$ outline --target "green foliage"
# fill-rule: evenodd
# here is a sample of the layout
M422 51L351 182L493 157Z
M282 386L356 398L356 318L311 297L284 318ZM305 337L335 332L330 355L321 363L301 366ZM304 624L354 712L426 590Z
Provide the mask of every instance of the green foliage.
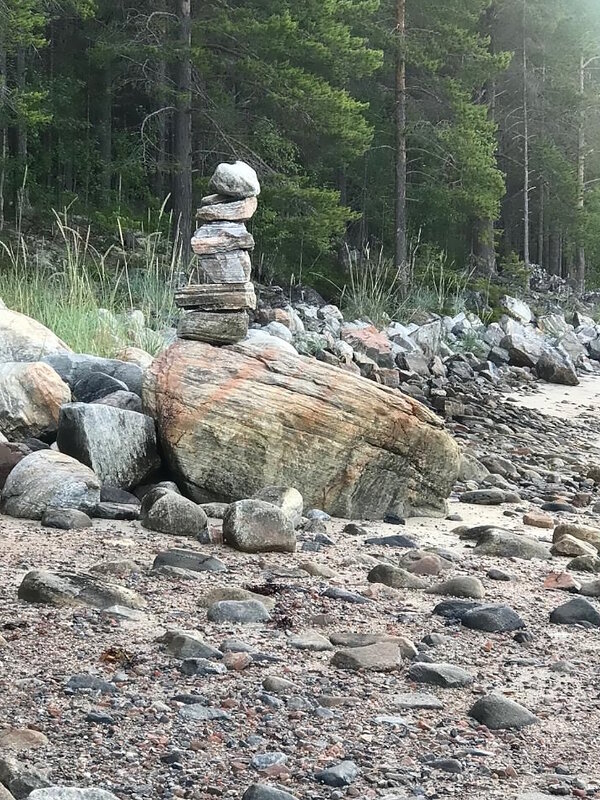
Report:
M37 319L52 330L76 351L112 357L125 345L133 344L154 353L162 347L163 338L160 332L172 324L176 316L173 300L174 277L182 268L160 229L147 234L142 241L137 267L133 266L121 240L121 247L110 246L102 253L93 247L91 230L78 228L65 213L55 214L56 238L52 244L29 239L21 235L6 241L0 240L0 295L8 307ZM142 310L146 320L146 328L132 326L127 313L135 309ZM122 240L122 231L119 227L118 236Z
M432 245L423 246L419 240L414 240L410 249L410 285L408 293L402 296L397 273L392 261L384 257L381 250L375 255L368 250L361 255L347 252L348 272L347 281L341 293L342 308L347 319L367 320L381 327L392 321L407 322L422 316L424 312L454 315L465 309L465 295L470 278L469 274L449 263L445 253Z
M265 187L253 226L262 278L320 281L321 287L343 282L343 244L392 256L395 237L395 66L399 52L405 56L407 79L408 232L447 255L459 276L477 255L473 232L498 219L502 251L523 254L523 89L528 101L531 250L541 241L537 260L560 250L563 271L571 265L579 244L585 243L592 281L600 258L600 203L595 185L600 176L599 46L600 14L596 0L407 0L406 36L401 40L396 30L396 0L207 0L192 6L192 106L194 195L198 201L217 162L232 158L243 158L256 168ZM49 208L69 205L106 237L113 236L117 219L131 232L144 226L148 208L156 214L173 189L175 107L180 97L177 83L180 61L189 51L179 43L178 5L171 0L117 4L103 0L67 0L58 4L33 0L0 0L0 130L7 156L0 160L0 223L45 224ZM579 121L585 116L585 210L578 211L577 157ZM440 306L434 279L429 277L418 303ZM579 58L591 59L580 95ZM525 45L529 65L523 76L521 51ZM25 174L29 192L21 192Z
M263 186L259 210L253 223L253 232L258 243L256 262L262 279L269 279L276 275L290 279L292 275L298 280L311 275L327 259L333 248L341 243L347 224L359 216L340 204L339 192L329 189L311 187L307 179L290 179L276 175Z
M515 252L511 252L508 257L503 258L500 262L499 267L500 277L504 286L521 291L528 290L531 276L531 270L526 266L524 262Z
M341 304L346 320L365 320L379 326L387 325L391 320L400 319L402 303L400 297L400 289L397 273L391 260L384 258L381 250L375 255L368 250L361 256L355 253L347 252L348 270L348 282L341 291Z

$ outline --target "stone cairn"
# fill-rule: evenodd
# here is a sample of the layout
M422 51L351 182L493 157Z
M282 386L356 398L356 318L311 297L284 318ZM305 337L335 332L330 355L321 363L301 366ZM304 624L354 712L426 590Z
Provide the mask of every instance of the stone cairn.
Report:
M251 267L250 251L254 248L254 240L244 224L255 214L260 187L256 173L248 164L238 161L234 164L219 164L211 180L210 188L216 193L203 198L197 213L198 228L191 240L192 249L198 256L197 281L175 291L175 304L186 311L180 319L177 332L179 338L196 340L221 345L234 343L246 338L249 323L248 310L256 308L256 297L253 285L250 281Z

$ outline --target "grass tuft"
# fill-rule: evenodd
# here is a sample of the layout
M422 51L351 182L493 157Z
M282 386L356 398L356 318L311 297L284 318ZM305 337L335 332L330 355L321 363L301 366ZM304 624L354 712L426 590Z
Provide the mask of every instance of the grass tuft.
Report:
M0 297L9 308L22 312L45 325L77 352L106 356L112 356L125 345L135 345L155 354L163 347L162 331L174 324L176 313L173 301L173 288L182 270L182 262L159 221L158 230L140 236L133 250L125 246L125 237L119 225L118 245L111 245L102 252L92 246L90 227L80 228L70 222L66 209L62 214L55 213L55 242L50 243L29 239L18 232L10 241L0 241ZM145 315L142 323L130 313L138 309Z

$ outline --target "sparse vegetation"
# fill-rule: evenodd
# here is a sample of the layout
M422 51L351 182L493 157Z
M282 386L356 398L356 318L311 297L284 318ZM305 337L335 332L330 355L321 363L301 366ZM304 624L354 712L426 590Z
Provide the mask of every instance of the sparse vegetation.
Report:
M52 250L47 249L44 242L24 236L20 232L8 242L0 241L0 296L9 307L37 319L52 330L76 351L111 356L126 343L134 344L154 353L162 346L161 330L173 324L175 310L173 305L172 288L176 277L181 271L181 262L167 235L159 228L138 237L134 253L126 245L123 230L118 224L117 242L101 251L91 244L91 227L81 228L70 220L66 210L60 214L55 212L55 236ZM145 323L139 315L131 316L133 310L142 311Z

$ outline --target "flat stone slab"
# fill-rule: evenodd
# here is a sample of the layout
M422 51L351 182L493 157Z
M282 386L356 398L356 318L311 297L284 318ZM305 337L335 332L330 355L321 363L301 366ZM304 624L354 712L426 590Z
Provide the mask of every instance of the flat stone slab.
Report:
M439 710L443 708L443 703L434 695L423 692L409 692L395 695L392 698L392 703L395 708L402 709L420 709Z
M397 669L400 665L402 659L400 651L397 645L391 642L381 642L376 644L340 650L335 653L331 661L332 665L341 669L356 671L362 670L377 671L389 671Z
M52 572L40 570L34 570L27 573L20 584L18 591L19 599L29 602L58 606L81 605L102 609L117 605L135 609L142 609L146 607L146 601L132 590L104 581L96 576L79 572Z
M229 601L225 600L214 603L208 608L207 617L209 621L218 623L229 622L241 624L247 624L265 622L270 619L270 615L268 611L262 603L256 600Z
M438 686L445 688L459 688L473 684L474 676L462 668L454 665L442 662L436 663L417 662L411 665L409 669L409 678L418 683L425 683Z

